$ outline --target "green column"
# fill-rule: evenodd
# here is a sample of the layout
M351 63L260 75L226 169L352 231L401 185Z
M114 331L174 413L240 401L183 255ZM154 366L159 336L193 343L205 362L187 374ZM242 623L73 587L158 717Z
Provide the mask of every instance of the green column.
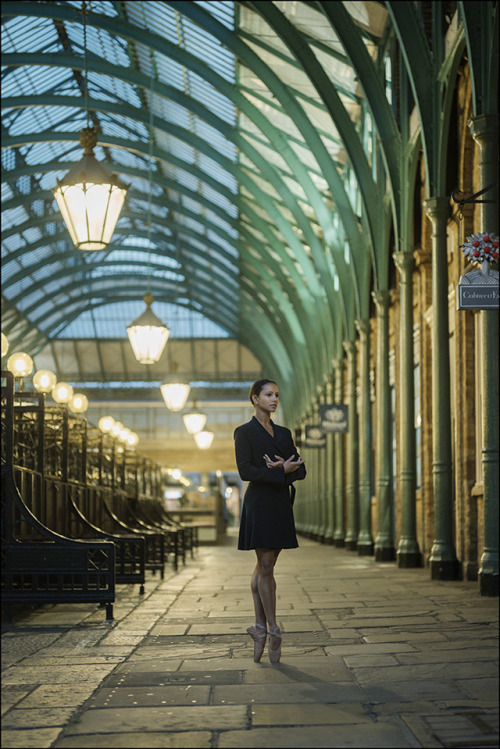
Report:
M481 557L479 570L480 592L482 596L499 596L499 559L498 538L499 516L498 509L499 487L499 395L498 391L499 373L498 343L499 339L498 310L481 310L480 315L480 323L483 363L481 387L482 391L482 450L484 525L484 550ZM470 127L472 134L480 149L480 165L481 187L494 186L483 197L493 202L481 204L481 224L480 231L488 231L498 234L498 152L499 120L498 115L484 115L472 119Z
M335 513L334 511L335 525L333 538L335 547L343 547L345 542L345 448L346 436L343 434L334 434L334 472L335 494ZM334 399L336 403L343 404L344 400L343 365L343 359L334 362Z
M334 474L334 436L327 433L325 453L325 484L326 490L325 495L326 517L326 524L324 536L324 542L328 544L333 544L334 530L334 505L335 497ZM331 377L328 377L325 386L325 403L329 404L333 402L333 385Z
M377 314L377 340L376 363L376 430L375 441L376 487L378 529L375 541L375 561L394 561L396 557L393 534L392 484L391 445L391 416L389 374L389 291L374 291L372 295L375 302Z
M347 378L349 417L349 428L347 444L347 485L346 490L347 498L347 529L345 539L345 547L350 550L357 550L357 544L359 513L359 447L356 389L356 343L352 341L344 342L344 347L347 354Z
M322 497L323 487L322 483L323 473L323 451L319 448L314 448L313 453L315 481L314 504L314 526L313 533L316 541L321 541L322 531L322 520L323 514ZM320 396L318 387L318 393L314 403L312 423L317 426L319 422L319 402Z
M356 325L360 340L359 369L360 373L359 424L358 428L359 436L359 529L357 539L357 550L360 555L373 555L372 521L371 516L371 418L370 395L369 358L370 353L369 340L370 324L368 320L357 320Z
M413 255L408 252L398 252L393 255L400 277L400 321L399 356L400 366L398 395L399 399L398 436L400 448L400 465L398 470L401 502L401 535L397 551L397 565L405 568L421 566L421 558L416 533L416 458L414 416L413 330Z
M459 566L455 551L453 535L453 487L452 483L450 373L448 285L447 245L446 237L447 221L449 214L449 198L435 197L424 201L424 207L432 225L432 325L431 329L432 345L432 426L434 517L434 539L429 558L432 579L452 580L459 578Z

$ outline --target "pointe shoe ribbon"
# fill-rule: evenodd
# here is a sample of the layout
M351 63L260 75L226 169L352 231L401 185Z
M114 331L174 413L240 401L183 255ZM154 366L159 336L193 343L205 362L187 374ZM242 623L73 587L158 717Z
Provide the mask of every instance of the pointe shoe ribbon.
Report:
M267 630L261 625L255 625L248 627L246 631L250 635L254 642L254 662L259 662L262 656L265 646L266 639L267 635Z
M281 655L282 636L281 631L278 626L274 629L269 631L270 638L269 636L268 650L269 658L271 663L275 663L279 662ZM277 648L273 649L271 647L271 637L279 639L279 643Z

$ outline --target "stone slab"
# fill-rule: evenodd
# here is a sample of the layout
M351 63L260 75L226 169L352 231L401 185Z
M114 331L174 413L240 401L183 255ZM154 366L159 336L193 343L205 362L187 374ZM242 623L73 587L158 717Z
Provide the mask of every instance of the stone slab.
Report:
M336 725L334 730L331 725L323 726L302 726L271 728L255 728L250 731L229 731L220 734L218 745L219 749L255 749L255 747L273 747L273 749L319 749L337 747L360 749L402 749L421 746L406 727L388 724L372 724L368 725L357 724L354 731L353 726Z
M126 734L121 733L115 734L106 734L105 744L108 749L210 749L212 745L212 733L207 731L162 732L158 733L150 731L146 733L133 732ZM55 749L101 749L103 740L99 735L82 735L80 736L67 736L59 740L53 745Z
M246 706L234 705L215 705L190 707L181 706L124 708L90 709L83 714L78 722L72 724L67 728L66 735L83 734L101 734L101 739L105 744L105 735L109 733L127 734L127 733L192 730L193 725L202 726L204 730L226 730L247 728L248 722Z
M61 732L61 728L42 728L18 730L2 730L2 749L46 749L53 746L55 741Z
M136 686L116 687L109 689L99 688L89 700L88 707L118 707L149 706L209 704L211 690L209 685L182 684L171 686Z

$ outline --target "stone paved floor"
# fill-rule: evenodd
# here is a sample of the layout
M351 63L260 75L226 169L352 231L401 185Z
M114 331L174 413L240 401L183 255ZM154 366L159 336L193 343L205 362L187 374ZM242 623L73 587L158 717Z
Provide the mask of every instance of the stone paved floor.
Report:
M84 604L44 606L17 613L2 629L2 748L181 747L216 749L247 747L485 747L498 746L498 599L480 597L477 583L431 581L427 569L407 570L347 551L301 539L299 549L282 552L276 569L279 621L284 634L282 661L272 666L265 653L260 664L253 663L251 641L244 631L254 618L248 581L254 564L254 552L237 552L233 534L222 547L201 547L178 573L168 570L164 580L149 576L143 597L136 586L118 586L113 622L106 623L104 609Z

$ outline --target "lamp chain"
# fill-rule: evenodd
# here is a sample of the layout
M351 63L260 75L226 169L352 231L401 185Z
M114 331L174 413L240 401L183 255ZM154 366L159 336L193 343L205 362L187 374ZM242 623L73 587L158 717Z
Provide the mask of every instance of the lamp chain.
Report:
M90 128L90 120L88 98L88 70L87 47L87 17L89 12L85 0L83 0L82 4L83 26L83 35L84 57L84 74L85 78L84 83L84 98L87 121L87 128Z
M149 195L147 222L148 260L147 289L148 296L151 291L150 287L151 271L151 227L152 205L152 190L153 158L153 124L154 114L153 109L154 87L156 76L156 67L155 58L151 52L151 60L150 93L151 98L149 112L149 158L148 173Z

